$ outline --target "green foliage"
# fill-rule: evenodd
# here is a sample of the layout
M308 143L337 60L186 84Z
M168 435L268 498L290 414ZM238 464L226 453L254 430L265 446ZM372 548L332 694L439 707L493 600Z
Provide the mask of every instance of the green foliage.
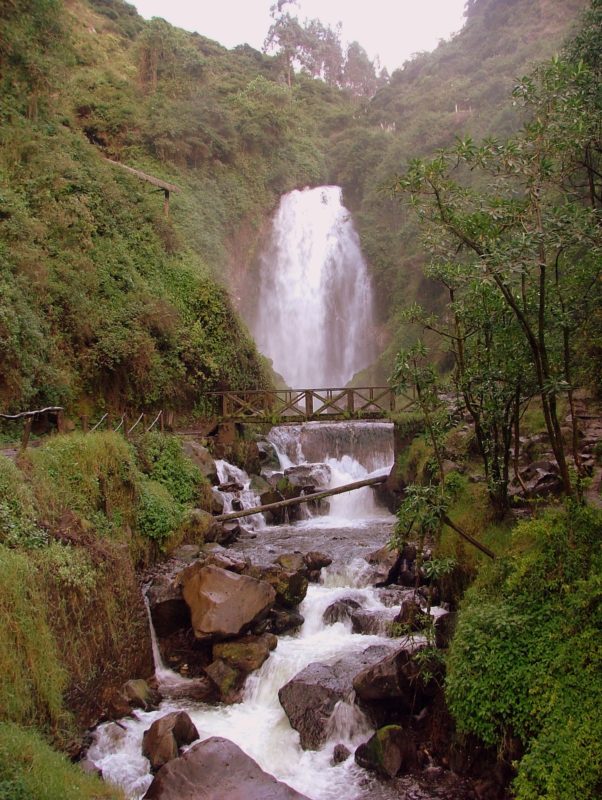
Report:
M521 523L515 530L511 554L484 571L466 596L448 661L447 698L461 730L474 733L487 743L502 747L507 736L517 735L526 747L514 786L518 800L549 798L555 800L593 800L598 796L600 767L602 763L602 726L597 709L601 687L602 651L600 644L600 594L602 562L602 519L598 511L573 506L564 511L550 512L533 521Z
M0 800L117 800L123 796L120 791L104 783L95 776L86 775L77 765L73 764L64 756L52 750L39 734L7 722L0 722Z
M135 504L138 496L139 473L135 461L133 449L121 435L110 432L98 432L91 434L73 434L51 438L40 448L30 450L27 457L31 461L32 483L36 493L41 514L56 523L65 512L75 513L90 521L102 514L117 525L133 521Z
M167 489L160 483L150 480L144 480L141 485L141 491L137 519L137 525L140 533L160 546L164 546L170 535L174 533L181 523L183 518L181 506L174 500Z
M181 442L175 437L152 431L146 434L136 441L136 446L138 461L143 472L166 488L172 497L181 505L192 505L198 500L201 484L205 482L199 470L184 454Z
M45 546L48 540L47 533L36 524L35 520L33 496L30 488L26 483L17 467L11 461L0 455L0 543L10 547L36 548Z

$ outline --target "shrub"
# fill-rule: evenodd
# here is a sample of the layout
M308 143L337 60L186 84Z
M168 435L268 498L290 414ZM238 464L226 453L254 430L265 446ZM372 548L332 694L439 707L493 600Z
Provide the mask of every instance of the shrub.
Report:
M518 736L526 748L514 786L518 800L593 800L599 796L599 777L602 764L602 720L597 709L602 685L602 646L600 636L602 584L602 514L592 509L572 507L565 511L549 512L540 518L516 526L511 554L484 571L466 596L448 661L447 699L461 731L474 733L485 742L502 748L507 737Z
M181 443L176 437L162 434L158 432L150 432L141 437L136 444L139 461L142 469L150 478L165 487L176 501L182 505L194 504L198 500L201 484L205 481L199 470L184 454Z
M182 508L172 497L168 490L157 481L143 480L137 522L140 533L160 546L164 546L168 538L179 526L182 520Z

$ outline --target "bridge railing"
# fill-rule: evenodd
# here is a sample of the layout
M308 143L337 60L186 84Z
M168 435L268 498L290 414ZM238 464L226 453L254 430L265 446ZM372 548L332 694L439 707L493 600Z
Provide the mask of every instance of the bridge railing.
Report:
M241 421L255 420L266 421L282 420L291 422L321 419L377 419L385 417L395 409L395 393L388 387L355 387L351 388L303 389L232 391L207 393L205 397L214 401L217 414L224 420Z

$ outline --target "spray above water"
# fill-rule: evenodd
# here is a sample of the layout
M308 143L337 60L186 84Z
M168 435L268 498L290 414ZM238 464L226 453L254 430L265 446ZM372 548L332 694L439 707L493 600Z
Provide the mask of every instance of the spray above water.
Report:
M326 186L291 192L283 197L273 222L270 241L261 259L257 311L250 325L260 350L273 361L273 366L292 388L344 387L356 372L367 367L376 358L372 292L367 269L349 211L342 205L340 186Z

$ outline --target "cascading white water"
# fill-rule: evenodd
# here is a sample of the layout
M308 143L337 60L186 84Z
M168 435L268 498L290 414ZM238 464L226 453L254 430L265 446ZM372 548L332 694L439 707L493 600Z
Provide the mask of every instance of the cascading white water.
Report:
M349 211L342 205L340 186L324 186L290 193L283 197L274 219L270 241L261 258L257 307L249 323L260 350L273 361L274 368L292 388L344 387L357 371L367 367L376 358L372 293L369 277Z

